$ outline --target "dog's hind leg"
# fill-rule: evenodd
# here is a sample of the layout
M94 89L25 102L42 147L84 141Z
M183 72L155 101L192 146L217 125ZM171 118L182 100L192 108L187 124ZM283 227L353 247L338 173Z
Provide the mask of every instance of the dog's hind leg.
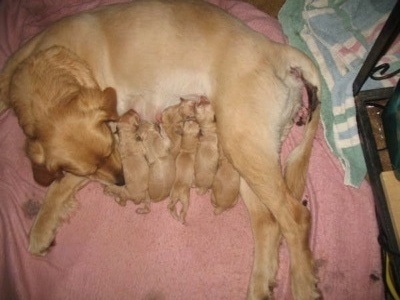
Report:
M265 207L270 210L273 216L277 221L283 235L287 242L290 256L290 263L292 290L293 297L298 300L315 299L319 296L316 289L316 280L314 276L314 271L311 251L308 244L308 240L310 227L310 214L306 207L305 207L290 194L282 175L277 157L272 156L262 151L262 145L258 144L262 139L253 138L254 143L245 142L253 149L251 151L256 155L247 159L243 155L238 146L236 150L230 150L229 152L235 166ZM263 283L258 282L260 277L253 275L252 279L256 281L251 285L258 286ZM256 234L255 239L265 239L265 236L257 236ZM255 270L259 270L260 266L255 266ZM267 256L261 259L272 259ZM259 226L267 226L264 222ZM255 242L262 244L263 240ZM268 143L267 139L264 143Z
M230 85L230 91L219 95L218 101L215 102L215 108L219 138L224 151L242 177L264 205L268 208L277 222L289 248L292 294L295 299L317 299L319 294L316 288L316 282L311 251L308 244L310 225L310 213L300 202L293 197L283 176L279 157L282 129L288 120L282 120L285 108L290 103L281 97L285 95L284 86L279 86L279 82L257 82L257 77L245 78L235 85ZM258 286L263 283L254 282L253 285ZM269 80L274 80L273 76L269 76ZM257 281L259 277L251 277Z
M254 259L252 275L248 292L248 299L272 299L272 291L275 285L275 279L278 267L278 252L281 236L280 229L278 224L273 216L267 208L260 201L243 178L241 178L240 189L241 196L249 212L250 220L254 238Z

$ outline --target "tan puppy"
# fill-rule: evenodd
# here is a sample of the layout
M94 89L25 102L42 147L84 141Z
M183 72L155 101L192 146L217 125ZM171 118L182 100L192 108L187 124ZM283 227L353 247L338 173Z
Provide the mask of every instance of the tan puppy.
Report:
M216 123L214 111L208 99L203 96L201 96L195 107L195 117L200 126L200 136L195 158L194 170L195 180L195 185L199 194L205 194L212 185L214 180L214 176L217 171L218 161L218 141L216 129Z
M175 162L176 168L176 174L175 179L170 196L170 202L168 207L173 217L184 224L189 205L190 189L193 183L194 177L194 163L200 129L198 123L192 120L184 121L181 145L178 155ZM179 201L181 203L182 207L178 214L176 205Z
M285 238L289 249L292 296L296 299L315 299L320 297L308 240L311 224L309 211L300 202L304 189L313 139L319 123L320 80L318 71L308 56L289 46L275 43L214 5L199 0L138 0L123 4L110 5L63 19L32 39L10 58L0 76L0 108L11 106L15 109L21 125L29 124L38 129L33 136L24 128L28 141L33 138L37 143L29 157L53 178L65 172L79 176L122 184L122 170L112 133L105 123L113 116L108 106L114 101L103 101L109 98L109 93L79 93L79 97L69 95L64 102L59 97L72 82L81 92L87 89L82 69L90 69L101 91L111 86L118 92L117 110L120 115L133 108L145 119L154 121L166 107L177 104L180 97L191 94L204 95L211 101L216 116L218 139L224 153L241 176L240 193L249 211L255 243L254 261L247 299L264 299L272 297L278 261L276 253L281 235ZM303 140L289 156L283 176L280 163L281 144L301 104L301 92L305 86L308 93L310 115L306 120ZM34 254L41 254L50 246L58 227L59 211L50 209L44 214L39 213L30 233L29 250ZM57 203L74 189L71 185L80 182L62 178L50 186L45 203ZM52 46L64 56L71 52L78 58L67 61L46 57ZM46 84L56 75L69 75L72 80ZM41 67L45 72L41 74L24 59L32 62L42 60ZM41 77L46 78L43 83L31 85ZM70 103L63 107L58 103Z
M222 151L221 147L218 147L219 153L218 167L212 184L211 202L215 206L214 213L217 215L230 208L234 206L237 202L239 194L240 180L240 176L233 166L228 160Z
M147 199L149 167L145 158L145 149L141 140L137 138L137 132L141 122L140 116L134 110L130 110L121 116L117 124L119 139L119 143L118 147L120 152L123 166L125 181L126 182L124 186L109 185L105 187L105 193L116 196L116 200L120 205L125 206L127 201L130 200L137 204L143 203ZM137 212L142 213L140 209Z
M178 104L167 107L162 113L161 118L162 125L167 135L171 141L171 147L170 152L175 159L179 152L182 135L182 130L183 122L188 119L194 118L194 110L195 102L192 100L180 98L180 103Z
M143 121L139 127L137 135L141 140L144 146L146 159L149 166L148 189L148 198L145 202L145 206L141 212L150 211L150 202L158 202L168 197L175 179L175 161L170 151L171 143L165 132L159 124L146 121Z

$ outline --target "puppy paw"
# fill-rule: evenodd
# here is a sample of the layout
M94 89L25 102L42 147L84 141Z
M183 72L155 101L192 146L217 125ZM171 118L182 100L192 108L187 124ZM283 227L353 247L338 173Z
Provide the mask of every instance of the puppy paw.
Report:
M198 188L196 189L196 193L199 195L204 195L208 192L208 188L202 187L203 188Z
M223 207L221 207L215 206L214 213L216 215L218 215L222 213L227 209Z
M118 197L115 198L116 204L117 202L120 206L124 206L122 207L126 206L127 201L126 199L122 199Z
M174 203L169 203L167 207L171 215L175 220L180 221L180 219L179 215L177 211L176 204Z
M149 211L151 211L149 206L147 205L142 206L144 207L140 207L136 209L136 213L141 214L147 214L151 212Z
M113 186L109 185L105 186L103 190L106 195L111 196L115 196L115 194L113 192Z
M168 208L173 218L182 223L183 224L185 224L186 218L187 213L189 205L189 198L179 199L170 198L170 203L168 204ZM178 209L177 204L180 203L181 207L181 208L178 214Z

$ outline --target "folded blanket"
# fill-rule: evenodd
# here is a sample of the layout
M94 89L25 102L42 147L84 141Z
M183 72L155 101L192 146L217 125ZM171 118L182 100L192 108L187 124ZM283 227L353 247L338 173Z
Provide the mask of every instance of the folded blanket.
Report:
M331 0L287 0L279 14L279 19L290 44L309 54L319 66L323 80L322 97L322 118L325 129L325 136L332 150L341 161L345 169L344 183L358 187L366 174L366 167L359 139L356 120L354 99L352 91L352 85L356 76L387 18L388 14L395 4L395 0L372 1L358 0L339 1ZM398 69L400 58L400 43L395 43L379 64L384 62L393 63L391 68ZM395 78L379 81L368 80L362 89L370 89L395 85Z

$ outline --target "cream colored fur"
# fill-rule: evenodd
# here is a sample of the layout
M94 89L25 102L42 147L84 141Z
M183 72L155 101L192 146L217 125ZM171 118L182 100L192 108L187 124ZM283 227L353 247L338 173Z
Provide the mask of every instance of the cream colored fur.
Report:
M188 120L183 123L182 137L180 149L175 161L176 171L175 179L170 194L170 202L168 207L173 217L184 224L189 206L190 189L194 182L194 170L195 156L198 144L198 138L200 131L200 126L195 120ZM181 208L179 212L178 211L177 203L181 203Z
M308 238L310 227L310 213L299 201L303 192L312 143L319 121L319 104L312 114L311 120L305 127L304 139L288 160L284 177L281 169L279 155L281 144L301 103L301 85L292 72L293 68L299 71L311 86L317 88L317 99L321 97L318 71L308 57L290 46L274 43L216 7L199 1L138 0L128 4L111 6L64 19L49 28L29 42L10 58L0 76L0 97L2 105L17 108L22 102L34 106L43 106L43 100L35 96L28 86L13 85L14 93L18 90L18 100L11 99L9 89L13 82L13 76L18 68L24 68L23 61L28 58L34 60L37 53L55 45L63 46L78 56L90 69L101 91L111 86L116 90L118 101L117 110L120 115L130 109L138 111L144 119L154 120L166 107L179 103L179 97L192 94L205 95L210 101L216 114L218 139L224 153L241 176L241 195L248 208L255 240L254 264L247 299L266 299L271 297L278 263L277 252L281 235L289 246L291 283L293 299L315 299L319 297ZM29 250L34 254L44 253L51 243L58 225L60 210L49 203L58 203L77 189L71 185L79 186L82 179L70 180L72 173L51 185L45 199L46 209L40 211L31 232ZM52 126L38 136L50 134L60 125L57 119L52 119ZM75 145L91 152L96 144L85 142ZM25 123L29 110L17 113L21 124ZM92 132L92 137L110 136L96 128ZM45 145L46 151L60 149L60 144ZM63 158L54 152L50 159L56 163ZM61 91L66 87L53 85L50 92ZM70 67L60 60L59 64L68 74ZM84 72L79 72L73 76L81 83ZM43 167L47 164L49 158L45 154L42 158ZM88 167L86 172L79 172L80 176L91 176ZM25 75L27 80L34 80L35 73ZM90 119L83 115L82 119L90 123ZM36 120L38 127L44 120ZM65 166L77 165L72 161Z
M216 125L215 114L210 103L206 97L200 97L199 101L196 102L195 109L195 117L200 126L200 130L199 141L196 153L194 167L194 172L195 178L194 183L199 194L205 194L211 187L214 180L214 177L217 171L218 161L219 156L218 153L218 139L216 129Z
M215 206L214 213L218 215L219 214L232 207L237 203L239 195L240 187L240 176L233 166L228 160L223 152L221 147L219 145L218 150L219 154L218 159L218 163L216 173L213 179L211 190L211 203Z
M136 111L130 110L123 114L117 123L119 142L118 148L120 151L121 158L124 168L124 176L126 184L123 186L111 185L105 186L105 192L110 195L115 196L117 202L124 207L129 199L136 204L145 203L148 198L148 181L150 169L145 157L146 152L142 141L137 139L137 133L142 121Z
M146 159L149 166L148 189L148 198L145 204L144 211L150 212L150 202L158 202L167 198L170 194L171 189L173 185L175 177L175 160L173 156L170 152L171 143L164 130L159 124L146 121L143 121L137 132L138 137L140 138L144 146ZM135 168L128 171L131 172L135 175Z

